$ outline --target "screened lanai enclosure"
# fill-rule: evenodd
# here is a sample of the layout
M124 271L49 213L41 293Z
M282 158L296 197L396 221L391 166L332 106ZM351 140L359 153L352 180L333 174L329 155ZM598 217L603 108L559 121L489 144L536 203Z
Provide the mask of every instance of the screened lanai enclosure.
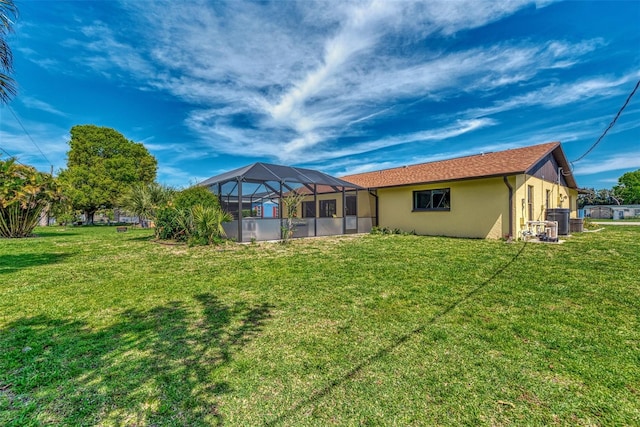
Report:
M235 239L239 242L274 240L281 239L286 220L286 210L283 205L283 199L293 192L305 195L296 208L293 217L294 232L293 237L306 237L336 235L361 232L369 232L376 221L376 195L356 185L315 170L262 163L255 163L210 178L198 184L206 187L219 197L223 209L232 214L234 221L222 224L228 237Z

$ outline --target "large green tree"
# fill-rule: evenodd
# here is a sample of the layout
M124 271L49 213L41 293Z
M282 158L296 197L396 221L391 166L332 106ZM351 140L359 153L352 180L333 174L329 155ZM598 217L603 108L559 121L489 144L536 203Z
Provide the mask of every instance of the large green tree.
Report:
M16 93L15 82L10 76L13 71L13 58L11 50L6 40L6 36L13 31L13 23L12 18L16 18L18 11L13 0L0 0L0 103L8 103L11 98Z
M614 193L614 191L610 189L602 189L596 190L591 188L586 190L585 188L584 193L578 195L578 207L582 208L587 205L620 205L622 201L620 197Z
M67 169L60 172L59 178L65 186L65 190L73 208L84 212L86 223L93 223L93 216L98 209L105 208L110 209L117 205L117 201L136 183L152 183L156 178L157 161L142 144L127 139L114 129L92 125L79 125L71 128L70 150L68 154Z
M624 204L640 204L640 169L632 172L628 172L622 175L618 180L618 185L614 186L614 194L622 199Z

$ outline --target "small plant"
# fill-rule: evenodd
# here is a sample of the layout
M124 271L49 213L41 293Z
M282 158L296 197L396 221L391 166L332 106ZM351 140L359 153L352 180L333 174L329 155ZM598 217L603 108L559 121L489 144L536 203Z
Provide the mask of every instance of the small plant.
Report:
M295 190L290 192L282 198L282 204L284 205L287 216L285 224L281 227L282 233L282 243L287 244L293 236L295 229L295 225L294 220L297 216L297 208L298 206L306 196L306 195Z
M245 217L256 217L257 215L257 210L255 209L243 209L242 212L242 216Z
M593 230L598 228L598 224L595 224L592 220L591 218L584 218L583 224L583 228L587 230Z
M370 234L377 235L383 234L387 235L391 234L402 235L417 235L415 229L409 232L405 232L398 228L390 229L392 228L386 227L380 228L379 226L375 226L371 228Z

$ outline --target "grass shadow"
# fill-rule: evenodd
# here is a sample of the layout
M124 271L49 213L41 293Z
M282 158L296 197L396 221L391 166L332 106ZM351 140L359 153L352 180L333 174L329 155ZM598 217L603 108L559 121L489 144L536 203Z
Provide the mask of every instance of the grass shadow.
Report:
M353 367L341 376L333 380L323 387L312 392L310 396L296 403L276 417L264 424L267 426L274 426L282 423L298 412L331 394L333 390L353 379L362 371L377 361L387 356L406 342L417 335L423 334L429 326L434 324L463 303L471 299L480 292L514 263L520 256L527 245L526 241L513 258L500 267L486 280L478 285L433 316L420 326L395 339L392 343L382 348Z
M152 241L156 238L155 237L154 235L148 235L144 236L134 237L127 238L128 241ZM129 236L124 236L127 237Z
M11 424L10 420L37 421L45 424L84 425L106 424L113 425L223 425L224 419L218 407L218 397L232 389L232 385L220 379L220 372L233 358L234 354L259 334L272 309L268 304L250 306L244 303L226 304L209 293L196 296L193 304L174 302L147 310L131 309L120 313L112 325L102 329L95 329L82 321L58 319L41 316L17 320L0 330L0 345L4 350L0 358L0 424Z
M75 236L79 234L71 231L54 231L44 230L40 229L31 236L33 238L41 238L60 237Z
M28 253L26 254L18 254L20 255L6 254L0 255L0 274L15 272L27 268L63 262L67 258L73 255L69 253Z

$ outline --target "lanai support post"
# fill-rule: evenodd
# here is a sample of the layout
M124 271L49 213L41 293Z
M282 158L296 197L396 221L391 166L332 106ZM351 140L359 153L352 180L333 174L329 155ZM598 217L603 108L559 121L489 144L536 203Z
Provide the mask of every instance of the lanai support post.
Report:
M283 219L283 204L282 200L283 196L282 187L283 187L283 183L284 182L280 181L279 186L279 190L278 211L278 216L280 220L281 239L283 236L283 230L284 226Z
M237 179L238 199L238 242L242 242L243 241L242 230L242 221L243 217L242 212L242 180L239 176Z
M313 187L314 189L314 236L317 236L317 223L318 215L317 196L317 184L314 183Z
M342 190L342 209L343 226L342 235L346 234L346 197L345 188L343 185Z
M356 223L356 233L359 233L359 212L358 205L359 197L358 199L359 194L357 188L355 192L356 202L356 210L355 214L356 218L355 217Z

